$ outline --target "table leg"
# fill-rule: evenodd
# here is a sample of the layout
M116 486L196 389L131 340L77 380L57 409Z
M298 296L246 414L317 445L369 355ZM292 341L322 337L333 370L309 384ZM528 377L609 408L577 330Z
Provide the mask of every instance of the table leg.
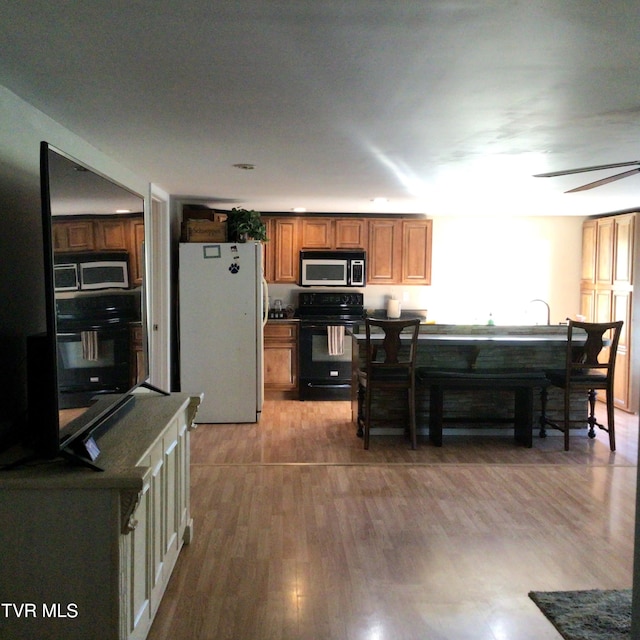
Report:
M443 390L442 386L433 383L430 387L429 431L429 437L432 443L437 446L442 446L443 416Z
M533 389L530 387L520 387L515 390L514 424L515 436L515 440L528 448L532 448L533 396Z

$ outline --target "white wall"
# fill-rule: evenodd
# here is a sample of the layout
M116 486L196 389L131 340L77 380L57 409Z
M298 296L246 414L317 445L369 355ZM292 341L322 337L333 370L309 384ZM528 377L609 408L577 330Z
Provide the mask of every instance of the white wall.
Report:
M574 217L491 217L434 217L432 286L422 294L430 317L440 322L465 323L485 323L491 313L496 324L526 324L535 322L539 315L540 308L530 307L528 302L538 297L548 302L551 309L551 323L557 323L579 312L579 289L581 258L581 228L583 219Z
M581 257L581 217L516 217L442 216L433 218L432 286L391 286L371 285L363 289L366 308L385 309L388 297L395 296L405 309L428 309L428 318L440 323L486 323L491 312L496 324L533 324L546 321L546 311L542 305L528 305L532 299L540 298L548 302L551 308L551 323L558 323L579 312L579 288ZM270 299L281 298L285 304L296 305L298 288L285 285L270 285Z

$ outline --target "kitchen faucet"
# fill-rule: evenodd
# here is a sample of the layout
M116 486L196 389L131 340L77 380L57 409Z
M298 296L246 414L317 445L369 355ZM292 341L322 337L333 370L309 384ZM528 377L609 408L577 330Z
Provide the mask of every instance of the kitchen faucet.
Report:
M529 302L529 304L536 303L541 303L546 306L547 314L547 320L546 324L550 326L550 308L549 304L545 301L541 299L534 299Z

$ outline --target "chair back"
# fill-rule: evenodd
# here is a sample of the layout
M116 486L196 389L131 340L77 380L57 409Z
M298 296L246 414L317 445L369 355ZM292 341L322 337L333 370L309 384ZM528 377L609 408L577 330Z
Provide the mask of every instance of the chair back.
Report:
M380 320L369 318L365 319L366 338L366 369L370 380L379 376L383 378L404 373L412 379L415 374L415 362L420 321L420 318L391 320ZM383 334L382 340L376 337L376 332L372 332L372 328L379 328Z
M616 355L622 327L624 321L619 321L604 323L591 323L569 320L568 330L567 357L566 367L568 376L602 376L612 380L614 373ZM586 340L582 344L574 343L574 332L577 328L586 332Z

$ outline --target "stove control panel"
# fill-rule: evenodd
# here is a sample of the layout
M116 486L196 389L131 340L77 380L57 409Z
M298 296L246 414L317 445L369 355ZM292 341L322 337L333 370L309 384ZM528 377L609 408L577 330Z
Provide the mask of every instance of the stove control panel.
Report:
M359 292L331 292L319 291L317 292L300 292L298 304L299 308L320 307L363 307L363 293Z

